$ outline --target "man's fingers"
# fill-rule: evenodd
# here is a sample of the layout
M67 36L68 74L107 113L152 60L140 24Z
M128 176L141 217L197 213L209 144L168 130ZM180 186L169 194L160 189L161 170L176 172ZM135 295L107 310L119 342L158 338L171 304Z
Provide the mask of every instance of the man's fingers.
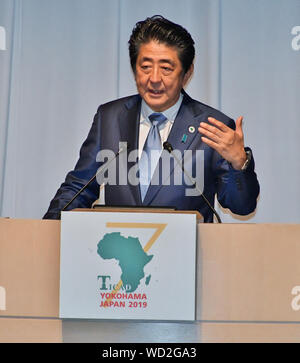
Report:
M216 128L206 124L205 123L201 123L199 128L198 129L199 132L204 135L208 137L216 142L220 141L219 140L222 136L220 130L216 129Z
M208 121L212 124L214 125L221 130L221 131L226 132L228 128L225 124L219 121L212 117L208 117Z
M207 144L207 145L211 146L215 143L213 141L208 138L203 136L202 138L201 136L201 140Z
M210 139L206 137L202 136L204 137L201 137L201 140L209 146L216 150L217 152L218 150L218 144Z
M234 165L240 165L241 156L240 158L241 153L245 153L243 143L243 131L242 129L243 117L241 116L237 118L235 130L234 130L217 120L211 117L208 118L209 124L201 122L198 130L201 135L201 140L206 144L215 150L225 159ZM236 169L240 168L234 166Z
M243 128L243 116L240 116L236 121L236 131L240 134L242 135L243 133L242 126Z

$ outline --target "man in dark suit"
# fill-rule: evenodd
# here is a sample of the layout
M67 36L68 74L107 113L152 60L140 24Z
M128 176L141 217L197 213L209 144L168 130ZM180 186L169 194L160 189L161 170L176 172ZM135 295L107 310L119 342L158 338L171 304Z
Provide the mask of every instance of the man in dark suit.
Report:
M80 151L80 157L73 171L68 174L65 181L58 190L44 218L59 219L61 210L88 181L93 177L104 160L99 159L99 150L110 150L116 155L119 149L119 142L128 142L128 155L135 150L137 155L135 160L129 158L125 160L127 173L126 182L120 180L118 173L111 183L109 177L101 196L106 205L117 206L168 206L183 210L198 210L203 216L205 222L213 222L212 206L216 194L221 205L236 214L245 215L254 212L259 191L259 186L254 169L254 159L250 149L244 147L244 142L241 116L235 122L221 112L190 98L183 89L193 72L194 43L189 33L179 25L175 24L160 16L154 16L136 24L129 41L130 60L139 94L110 102L99 107L89 134ZM193 151L190 161L192 172L199 163L194 151L203 151L201 190L203 194L186 192L190 187L183 177L181 183L175 183L173 179L176 169L176 163L171 165L168 177L164 179L162 175L165 167L163 158L152 158L152 150L160 152L166 140L181 158L187 150ZM89 208L99 196L99 179L93 181L66 209ZM135 169L139 182L132 182L133 178L129 175ZM116 159L118 163L124 160L120 154Z

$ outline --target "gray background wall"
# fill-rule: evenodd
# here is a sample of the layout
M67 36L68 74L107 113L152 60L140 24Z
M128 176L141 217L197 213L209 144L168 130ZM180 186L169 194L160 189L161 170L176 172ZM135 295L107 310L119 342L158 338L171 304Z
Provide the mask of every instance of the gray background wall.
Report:
M0 49L0 201L1 215L20 218L41 218L54 194L68 171L72 169L78 157L78 151L87 134L98 105L107 101L136 92L129 64L127 42L134 24L138 21L154 14L161 14L187 27L196 42L196 64L194 76L186 91L193 97L220 109L235 119L240 115L244 115L246 144L252 147L256 161L256 169L261 187L261 192L256 213L246 218L240 218L224 210L220 211L224 222L300 223L300 155L299 151L300 127L300 50L296 50L300 43L291 32L294 27L300 24L300 0L294 0L105 0L0 0L0 25L6 34L6 50Z

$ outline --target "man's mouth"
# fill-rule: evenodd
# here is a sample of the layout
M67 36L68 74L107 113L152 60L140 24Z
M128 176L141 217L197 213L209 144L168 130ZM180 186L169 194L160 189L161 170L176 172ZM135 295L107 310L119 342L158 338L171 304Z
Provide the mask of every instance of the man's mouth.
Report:
M148 92L153 95L159 95L163 94L164 91L162 90L153 90L149 89Z

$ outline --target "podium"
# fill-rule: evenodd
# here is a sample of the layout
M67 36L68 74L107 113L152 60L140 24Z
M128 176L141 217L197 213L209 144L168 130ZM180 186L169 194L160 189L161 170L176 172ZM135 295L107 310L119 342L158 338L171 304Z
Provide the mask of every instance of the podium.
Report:
M199 224L197 225L196 320L192 322L161 321L65 320L59 319L60 221L42 220L8 219L0 218L0 342L136 342L155 343L172 342L300 342L300 225L286 224Z

